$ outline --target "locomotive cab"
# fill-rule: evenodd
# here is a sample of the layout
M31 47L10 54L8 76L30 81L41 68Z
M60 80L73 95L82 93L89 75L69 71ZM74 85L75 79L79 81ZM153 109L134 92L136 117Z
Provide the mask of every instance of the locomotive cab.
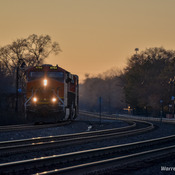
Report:
M78 113L78 76L71 74L65 70L57 66L47 65L41 65L43 66L38 66L27 69L27 82L26 93L25 110L26 116L30 121L39 122L57 122L63 120L71 120L76 118Z

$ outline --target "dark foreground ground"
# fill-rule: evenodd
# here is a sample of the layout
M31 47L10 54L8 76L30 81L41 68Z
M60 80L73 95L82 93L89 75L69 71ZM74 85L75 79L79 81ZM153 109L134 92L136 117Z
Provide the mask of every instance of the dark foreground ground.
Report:
M101 124L99 118L87 117L80 115L74 122L68 125L50 128L31 130L22 131L0 132L0 141L9 140L22 139L26 138L39 137L54 135L59 135L80 132L84 132L88 131L104 129L120 127L127 126L128 124L124 122L117 120L112 120L102 119ZM108 139L96 142L89 143L85 144L81 144L77 146L71 146L66 148L55 149L42 152L42 151L35 152L7 157L0 158L0 163L11 161L21 160L26 159L37 157L46 156L57 154L62 154L67 152L71 152L100 147L115 145L134 142L144 140L175 134L175 124L169 124L157 122L153 122L156 127L153 131L146 133L138 135L128 137L124 137L115 139ZM140 175L164 175L175 174L175 171L161 171L161 166L168 167L175 167L175 158L170 158L172 159L167 159L163 161L157 162L156 164L152 164L145 167L126 169L125 171L117 172L109 172L109 174ZM14 123L18 118L14 118L9 120L10 115L0 119L5 123L12 124L20 124L18 123ZM20 122L22 123L23 119L18 115Z

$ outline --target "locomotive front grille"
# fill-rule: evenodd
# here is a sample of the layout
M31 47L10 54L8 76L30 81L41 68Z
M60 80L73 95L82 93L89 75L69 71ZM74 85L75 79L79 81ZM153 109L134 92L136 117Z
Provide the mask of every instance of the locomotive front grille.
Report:
M42 98L44 99L40 99L37 103L38 104L50 104L51 103L50 99L46 98Z

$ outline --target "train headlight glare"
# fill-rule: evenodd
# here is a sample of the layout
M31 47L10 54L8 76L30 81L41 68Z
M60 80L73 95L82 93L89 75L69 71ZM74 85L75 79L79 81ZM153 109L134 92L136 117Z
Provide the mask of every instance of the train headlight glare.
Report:
M47 86L47 79L44 79L44 86Z
M37 102L37 98L35 96L33 99L34 102Z
M56 98L52 98L52 102L56 102Z

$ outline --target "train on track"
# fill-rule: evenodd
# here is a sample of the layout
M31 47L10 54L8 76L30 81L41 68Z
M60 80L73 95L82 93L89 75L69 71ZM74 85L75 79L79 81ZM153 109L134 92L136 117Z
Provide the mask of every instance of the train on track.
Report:
M31 67L26 70L26 80L27 78L26 87L26 94L24 106L25 108L25 113L27 120L34 122L57 122L65 120L73 120L77 117L79 109L79 85L78 76L74 75L62 68L57 65L55 66L45 64L40 66Z

